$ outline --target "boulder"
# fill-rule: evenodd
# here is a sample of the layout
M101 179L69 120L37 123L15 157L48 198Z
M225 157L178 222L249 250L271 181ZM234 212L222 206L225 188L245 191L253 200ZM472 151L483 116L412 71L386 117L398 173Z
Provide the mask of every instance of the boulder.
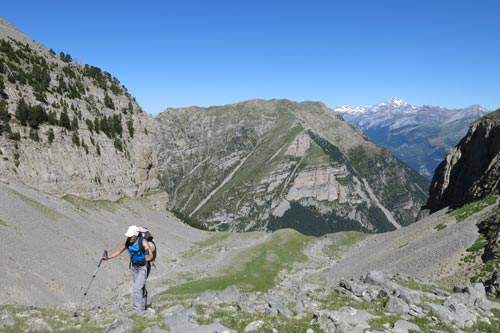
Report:
M133 332L134 326L134 322L132 319L123 317L117 319L111 324L106 328L106 332L113 333L126 333Z
M392 313L401 314L407 314L409 311L409 305L404 301L400 298L391 296L390 295L385 305L385 309L390 312Z
M265 322L261 320L257 320L250 323L245 327L244 332L254 332L258 331L263 327L264 323Z
M421 332L421 331L420 327L415 324L412 323L404 320L398 320L395 324L393 329L391 330L395 333L407 333L411 330L415 332Z
M378 271L370 271L366 276L364 280L364 283L383 287L387 285L387 282L385 277L383 273Z

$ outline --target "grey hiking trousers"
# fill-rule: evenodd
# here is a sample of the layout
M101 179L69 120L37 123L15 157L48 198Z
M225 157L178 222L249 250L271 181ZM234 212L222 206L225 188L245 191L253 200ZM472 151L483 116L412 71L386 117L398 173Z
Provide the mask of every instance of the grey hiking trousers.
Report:
M144 311L146 309L147 301L146 279L147 273L147 266L132 266L132 270L134 283L133 288L133 307L135 311L140 312Z

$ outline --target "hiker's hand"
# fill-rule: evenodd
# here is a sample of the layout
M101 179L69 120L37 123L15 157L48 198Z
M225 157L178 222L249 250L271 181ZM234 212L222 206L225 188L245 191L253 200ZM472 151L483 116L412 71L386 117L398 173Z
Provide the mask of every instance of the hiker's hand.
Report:
M101 256L101 259L99 260L104 260L104 261L109 259L109 257L107 256Z

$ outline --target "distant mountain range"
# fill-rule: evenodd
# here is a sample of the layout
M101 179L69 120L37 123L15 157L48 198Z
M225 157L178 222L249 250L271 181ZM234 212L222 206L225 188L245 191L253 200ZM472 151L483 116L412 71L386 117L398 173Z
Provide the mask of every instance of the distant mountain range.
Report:
M392 154L409 165L422 175L430 179L438 165L442 160L447 150L458 143L461 138L465 135L470 124L475 120L487 114L489 111L479 105L473 105L463 109L449 109L437 106L413 106L398 98L393 98L388 101L367 107L347 105L333 108L335 112L339 113L344 119L362 131L373 141L389 149Z

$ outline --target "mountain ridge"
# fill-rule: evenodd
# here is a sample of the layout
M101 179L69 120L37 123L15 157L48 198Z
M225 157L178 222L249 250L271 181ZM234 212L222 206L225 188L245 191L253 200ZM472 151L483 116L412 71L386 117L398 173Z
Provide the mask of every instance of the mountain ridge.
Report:
M255 214L251 224L243 223L245 230L259 230L269 227L269 222L276 227L283 224L282 217L291 210L299 209L300 213L312 214L301 210L306 207L332 212L332 206L328 203L345 205L339 218L346 219L351 209L347 193L358 193L360 202L370 202L366 208L376 211L382 223L393 229L389 212L378 209L393 199L380 199L384 204L377 205L372 199L381 195L382 188L363 165L362 159L357 160L359 171L355 171L351 162L352 156L361 154L381 160L373 163L380 166L392 163L392 158L380 147L367 142L365 138L339 117L331 112L325 104L318 102L294 102L287 100L251 100L219 107L169 109L157 116L164 137L157 142L160 147L160 176L163 180L164 188L172 199L172 209L180 210L183 214L209 221L208 225L222 227L227 219L246 220L249 214ZM365 226L371 229L370 223L358 217L349 222L355 211L345 223L369 223ZM410 214L399 211L398 218L408 223ZM318 221L317 227L326 226L332 222ZM219 176L213 175L211 170L219 170ZM176 139L168 142L167 137ZM232 201L233 208L227 208ZM401 171L400 176L409 171ZM311 232L303 228L301 232ZM193 192L195 183L197 192ZM224 211L217 207L226 207Z

